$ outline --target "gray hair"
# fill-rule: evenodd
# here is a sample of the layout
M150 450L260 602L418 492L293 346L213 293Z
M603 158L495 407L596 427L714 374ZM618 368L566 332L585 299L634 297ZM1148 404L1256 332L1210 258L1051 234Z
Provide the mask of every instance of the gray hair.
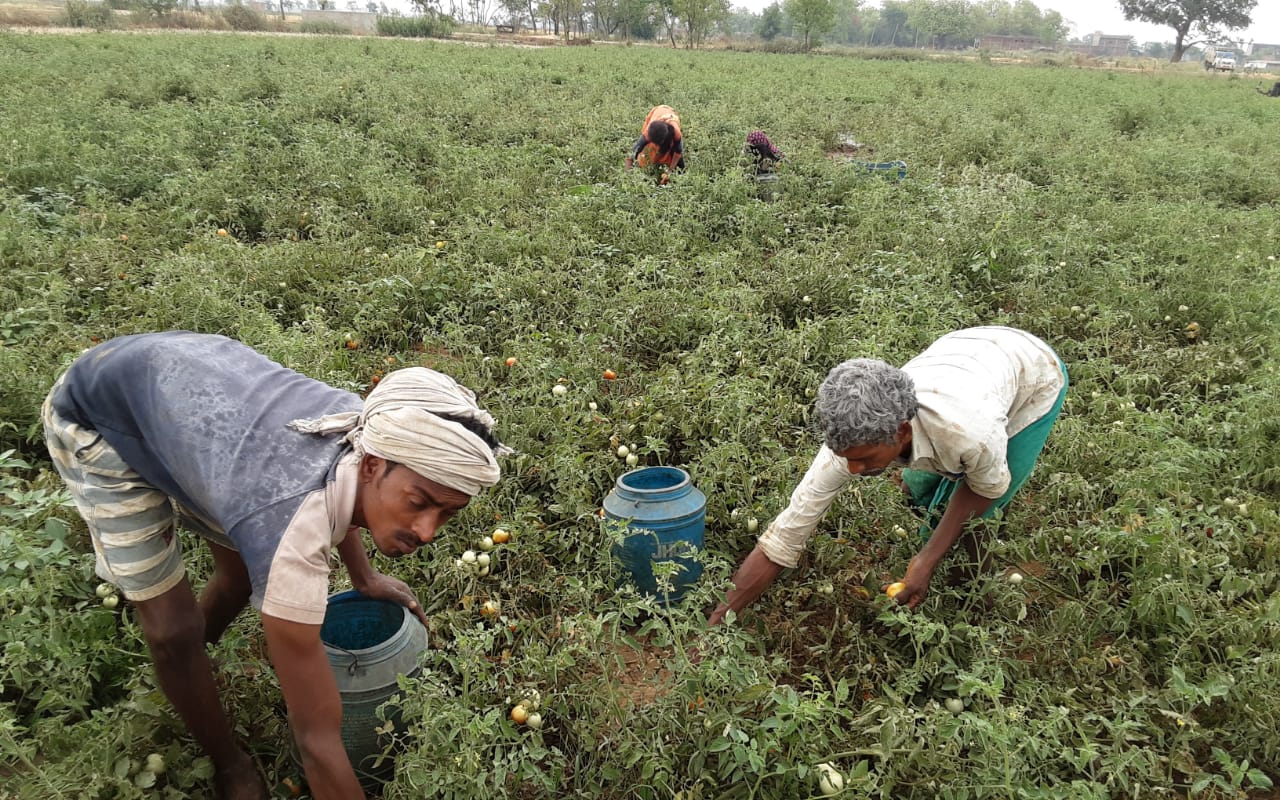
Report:
M815 409L826 444L833 451L840 452L850 447L894 442L901 423L916 417L918 404L912 379L902 370L877 359L860 358L846 361L832 368L818 390Z

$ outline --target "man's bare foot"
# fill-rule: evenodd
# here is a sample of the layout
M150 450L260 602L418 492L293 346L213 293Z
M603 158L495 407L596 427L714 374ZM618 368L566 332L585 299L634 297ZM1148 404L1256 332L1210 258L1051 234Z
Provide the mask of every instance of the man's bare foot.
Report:
M224 800L269 800L270 796L253 760L248 754L243 752L235 764L215 772L214 779L218 797Z

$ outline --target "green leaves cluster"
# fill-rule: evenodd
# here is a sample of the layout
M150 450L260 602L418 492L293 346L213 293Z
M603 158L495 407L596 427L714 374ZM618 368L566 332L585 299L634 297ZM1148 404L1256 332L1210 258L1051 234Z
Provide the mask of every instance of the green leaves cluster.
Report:
M208 771L150 681L145 648L127 602L112 613L94 598L91 549L41 450L38 408L58 372L94 341L144 329L181 328L232 334L304 373L358 393L401 364L432 365L476 390L515 450L496 489L477 498L419 559L380 564L416 586L434 621L425 672L404 684L393 797L794 797L814 794L814 765L835 762L853 795L893 798L1116 797L1193 789L1214 798L1265 785L1280 759L1277 506L1275 220L1280 152L1263 146L1277 112L1245 87L1178 78L974 64L797 58L645 48L486 49L389 40L326 41L228 37L0 37L0 109L0 187L0 467L1 640L0 767L18 798L207 795ZM812 394L831 365L857 355L903 363L945 330L981 323L1019 325L1051 341L1070 367L1073 389L1032 484L991 531L996 567L968 585L938 586L915 615L890 608L879 587L901 573L918 544L893 532L916 525L888 482L861 482L839 498L802 563L734 624L707 632L703 616L754 539L745 520L777 514L818 445L810 429ZM619 443L647 464L679 464L708 497L705 577L683 605L667 609L626 589L596 512L624 466ZM274 781L299 778L256 620L247 614L214 653L236 724ZM620 167L646 110L669 102L684 120L690 168L665 189ZM742 139L759 127L789 155L768 191L743 176ZM453 569L460 551L499 523L516 533L484 581ZM535 687L545 699L541 731L511 724L508 699ZM161 751L171 768L154 787L139 787L135 764ZM881 180L849 159L904 159L905 180ZM502 602L498 620L475 611L488 598ZM194 582L208 570L191 541Z

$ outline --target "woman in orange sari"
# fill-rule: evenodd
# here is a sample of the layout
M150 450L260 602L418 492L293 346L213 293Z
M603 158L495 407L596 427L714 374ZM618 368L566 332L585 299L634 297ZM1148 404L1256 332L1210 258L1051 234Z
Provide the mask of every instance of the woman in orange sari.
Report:
M657 105L650 111L644 122L641 136L636 142L631 153L626 160L628 170L634 166L647 167L657 167L662 173L658 183L665 185L668 181L671 172L681 170L685 167L682 134L678 114L668 105Z

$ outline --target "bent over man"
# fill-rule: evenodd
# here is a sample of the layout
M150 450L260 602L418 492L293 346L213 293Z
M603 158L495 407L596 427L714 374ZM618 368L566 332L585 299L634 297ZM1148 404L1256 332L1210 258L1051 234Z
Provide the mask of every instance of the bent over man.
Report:
M389 373L365 400L289 370L230 338L184 332L168 332L115 338L84 353L55 384L42 409L47 446L90 531L99 573L135 605L162 689L215 767L217 791L225 798L267 798L267 791L250 756L237 744L218 697L206 644L216 642L247 603L257 608L311 790L316 798L364 797L340 737L342 703L319 635L328 599L331 550L337 549L356 589L369 596L398 602L426 620L411 588L372 569L358 529L367 529L377 549L389 557L405 556L424 544L475 494L499 480L497 456L506 451L493 435L494 421L468 390L442 374L420 367ZM186 575L174 523L178 521L207 540L215 569L197 601Z
M913 507L925 513L927 541L909 565L896 601L914 608L923 600L937 565L955 543L962 539L974 564L983 561L978 530L964 530L971 519L992 516L1005 507L1029 477L1065 399L1068 382L1064 364L1047 344L1029 333L1008 327L990 326L961 330L943 336L900 369L875 359L853 359L833 368L819 389L815 410L826 440L791 498L789 506L770 524L733 578L734 587L709 619L718 625L729 610L739 611L759 597L784 568L795 567L804 548L837 494L855 477L878 475L894 464L905 466L899 481Z

